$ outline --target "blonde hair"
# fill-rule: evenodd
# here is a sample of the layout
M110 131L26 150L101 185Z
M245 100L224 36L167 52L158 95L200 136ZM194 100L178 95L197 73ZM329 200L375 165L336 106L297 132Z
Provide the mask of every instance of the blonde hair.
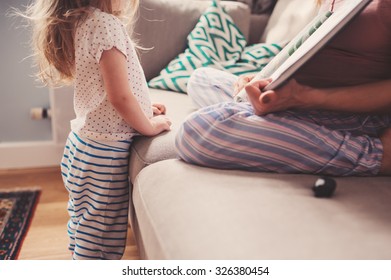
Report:
M126 1L126 6L123 11L119 12L113 11L112 1L108 0L35 0L32 4L27 7L25 12L16 11L17 14L22 16L28 20L32 27L32 35L31 42L33 53L38 69L37 77L46 85L55 85L68 84L74 79L75 65L75 53L74 42L75 30L78 24L85 19L92 11L89 7L94 7L99 9L104 12L112 14L122 19L127 26L131 33L134 20L138 10L139 0Z

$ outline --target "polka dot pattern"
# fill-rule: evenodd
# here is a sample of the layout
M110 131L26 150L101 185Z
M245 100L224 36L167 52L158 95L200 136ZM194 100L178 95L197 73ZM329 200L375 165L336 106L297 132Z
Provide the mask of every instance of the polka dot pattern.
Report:
M104 87L103 79L100 72L99 63L102 54L105 50L109 50L114 47L123 53L127 59L128 70L128 78L131 90L138 101L142 109L149 118L153 115L148 92L148 88L144 73L137 56L134 45L127 33L126 28L120 20L114 16L95 9L88 19L81 23L76 30L75 40L76 73L75 78L74 105L76 118L70 122L72 130L80 135L91 139L104 140L127 140L138 134L117 112L108 99Z

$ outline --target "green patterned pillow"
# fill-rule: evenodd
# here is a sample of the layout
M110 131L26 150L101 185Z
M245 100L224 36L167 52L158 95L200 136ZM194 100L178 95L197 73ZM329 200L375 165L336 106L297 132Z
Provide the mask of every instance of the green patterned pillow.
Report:
M237 75L248 73L259 72L282 48L277 44L256 44L245 48L246 40L231 18L218 3L217 1L213 1L212 5L207 9L187 38L188 42L188 48L169 63L167 67L161 71L159 75L149 81L149 87L154 88L170 90L186 93L188 80L195 69L202 67L211 67L230 72Z
M226 70L231 73L236 75L240 75L259 72L262 68L266 66L268 62L276 56L282 49L286 44L276 44L258 43L245 48L240 58L236 63L226 67Z
M149 81L149 86L153 88L167 89L182 92L186 92L187 80L196 68L208 66L220 69L224 69L227 66L234 64L239 59L246 44L246 40L241 32L234 23L232 19L215 0L212 4L203 14L193 30L188 36L188 48L176 58L169 63L167 67L160 72L159 76L154 78Z

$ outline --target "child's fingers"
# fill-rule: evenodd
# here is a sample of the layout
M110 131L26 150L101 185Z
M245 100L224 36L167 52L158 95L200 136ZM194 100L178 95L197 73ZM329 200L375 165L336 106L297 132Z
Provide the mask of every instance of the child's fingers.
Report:
M152 105L153 114L156 115L160 115L161 113L161 112L157 107L153 106Z
M166 109L165 105L161 104L153 104L152 106L154 110L154 114L155 113L155 109L159 111L157 114L164 114L166 113Z

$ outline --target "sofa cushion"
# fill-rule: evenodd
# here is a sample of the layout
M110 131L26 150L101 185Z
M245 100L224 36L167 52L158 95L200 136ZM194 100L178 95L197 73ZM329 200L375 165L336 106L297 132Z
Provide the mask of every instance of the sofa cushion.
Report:
M252 13L257 14L267 14L271 13L277 1L278 0L252 0ZM246 0L244 1L248 1L250 0Z
M316 4L317 1L313 0L278 0L270 17L260 41L261 42L271 43L276 42L285 42L289 41L303 29L314 17L317 13L319 8Z
M171 130L169 131L153 137L143 137L145 136L136 137L131 147L129 169L130 182L133 182L138 173L146 166L162 160L175 158L177 157L174 144L176 133L183 120L192 112L196 110L196 106L192 102L187 96L182 94L155 89L151 89L150 92L152 103L160 103L165 104L167 111L167 115L172 122Z
M207 1L187 0L185 4L182 0L140 0L140 15L135 27L135 38L144 50L140 50L140 58L147 80L157 76L162 69L174 58L186 49L187 45L186 37L194 27L202 14L210 5L212 1ZM246 38L248 39L250 22L250 8L245 4L239 2L227 1L222 1L222 5Z
M237 27L230 16L224 10L217 1L213 1L210 7L203 13L195 27L190 33L187 38L188 42L188 48L176 58L170 62L166 68L162 70L158 76L149 81L149 86L155 88L167 89L182 92L186 92L187 81L193 71L198 68L209 66L223 70L225 68L235 64L240 57L242 51L246 45L246 41L244 36Z
M261 42L260 38L263 34L267 25L270 15L268 14L253 14L251 15L250 26L250 32L249 39L248 43L249 45Z
M149 166L141 171L134 184L133 199L137 220L132 220L137 224L141 255L150 259L335 259L391 259L391 206L389 202L391 197L390 177L364 178L336 178L337 190L332 198L314 198L311 188L318 177L309 175L288 175L211 169L190 165L178 160L167 160Z

